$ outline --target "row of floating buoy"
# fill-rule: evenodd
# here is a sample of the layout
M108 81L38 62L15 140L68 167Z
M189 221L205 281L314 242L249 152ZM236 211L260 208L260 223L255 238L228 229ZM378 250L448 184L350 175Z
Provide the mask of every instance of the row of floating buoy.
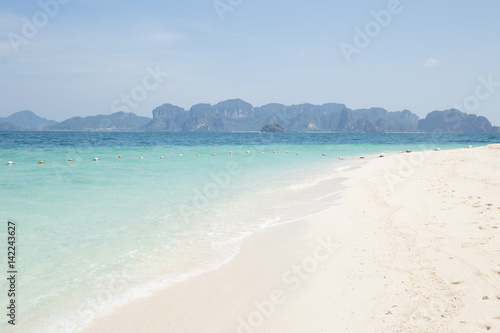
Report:
M5 164L10 165L16 164L14 163L15 162L9 161ZM73 158L69 158L68 161L69 162L73 162L74 160ZM45 161L39 161L38 164L45 164ZM96 157L96 158L93 159L93 161L99 161L100 159ZM165 159L165 157L164 156L160 156L160 159ZM344 158L342 157L337 158L340 160L344 160ZM362 156L361 155L360 159L364 159L366 157ZM124 157L120 155L120 156L117 157L121 159ZM138 158L141 159L145 159L142 156ZM326 154L322 154L323 157L327 156ZM382 154L379 156L382 157L386 155ZM212 156L216 156L215 152L214 154L213 152ZM179 154L180 157L184 156L182 155L184 154ZM201 154L196 154L197 157L201 156L199 155ZM296 153L296 155L299 155L299 153ZM251 152L246 152L249 153Z
M9 161L5 164L10 165L12 165L17 164L12 161ZM385 157L386 155L385 153L381 153L378 157ZM73 157L68 159L69 163L74 161ZM45 161L42 160L37 163L39 164L45 164ZM92 160L94 161L99 161L99 157L97 157ZM437 148L433 150L436 151L441 151L441 148ZM279 151L273 151L273 154L281 153ZM121 159L124 157L120 154L117 158ZM344 160L344 157L338 157L339 160ZM406 150L406 153L410 153L413 151L409 150ZM160 155L160 159L165 159L165 157ZM365 159L365 156L360 156L360 159ZM474 146L470 145L466 147L469 148L474 148L472 147ZM229 154L232 155L234 154L233 151L230 151ZM212 153L212 156L217 156L216 153ZM250 151L246 151L246 154L250 154ZM138 158L141 159L145 159L142 156ZM291 153L288 151L286 151L286 155L287 154ZM198 157L200 156L199 152L196 156ZM327 156L327 155L323 153L322 156ZM180 157L184 156L182 155L184 154L179 154ZM296 153L297 156L300 153Z
M16 164L14 163L15 162L9 161L5 164L10 165ZM97 162L101 159L97 157L92 160ZM74 160L73 158L70 158L66 161L71 162L75 161ZM38 164L45 164L45 161L41 160L43 161L39 161ZM123 157L121 154L117 157L120 159L124 158ZM160 159L165 159L165 157L164 156L160 156ZM337 158L340 160L341 160L345 159L342 157ZM199 153L195 155L198 157L201 155ZM141 159L145 159L142 156L138 158ZM214 152L212 155L213 156L217 156ZM181 157L184 155L182 154L177 155ZM245 153L250 154L249 150ZM323 153L322 156L327 156L327 155ZM277 152L272 152L275 153L279 153L279 151L275 151ZM233 153L234 152L230 152L231 156ZM362 156L361 159L364 159L364 156ZM299 155L299 153L296 153L296 155ZM286 153L289 154L288 150Z

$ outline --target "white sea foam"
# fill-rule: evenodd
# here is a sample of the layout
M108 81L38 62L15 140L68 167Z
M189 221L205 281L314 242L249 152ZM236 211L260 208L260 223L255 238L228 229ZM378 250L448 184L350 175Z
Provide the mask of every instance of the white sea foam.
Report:
M313 200L316 201L317 201L325 199L339 194L341 192L336 191L335 192L327 194L327 195L322 196L315 199Z
M264 220L260 226L261 229L264 229L274 225L278 223L281 219L279 216L275 217L270 219Z
M288 190L297 191L316 186L322 182L326 181L331 180L337 177L338 176L332 175L323 175L318 178L301 183L295 184L293 184L287 187Z

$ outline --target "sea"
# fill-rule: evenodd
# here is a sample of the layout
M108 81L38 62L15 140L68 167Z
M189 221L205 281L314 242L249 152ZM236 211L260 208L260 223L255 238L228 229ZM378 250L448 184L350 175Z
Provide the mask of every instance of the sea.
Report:
M111 132L0 132L0 243L1 255L0 304L4 313L0 331L39 332L78 332L97 317L109 314L117 307L203 272L216 269L237 255L241 241L262 229L290 222L300 223L301 218L342 205L344 173L384 154L389 155L412 151L461 148L500 142L500 134L346 133L159 133ZM15 326L8 324L11 299L15 302ZM10 281L10 271L15 271L15 296L9 297ZM15 256L9 255L8 246L15 246ZM15 235L9 234L9 225L15 225Z

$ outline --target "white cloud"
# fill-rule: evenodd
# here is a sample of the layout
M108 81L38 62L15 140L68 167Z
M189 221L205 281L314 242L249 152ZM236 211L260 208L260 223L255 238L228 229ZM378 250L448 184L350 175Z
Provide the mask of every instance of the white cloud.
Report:
M432 58L428 59L422 66L423 68L434 67L438 65L439 65L439 63L436 59Z

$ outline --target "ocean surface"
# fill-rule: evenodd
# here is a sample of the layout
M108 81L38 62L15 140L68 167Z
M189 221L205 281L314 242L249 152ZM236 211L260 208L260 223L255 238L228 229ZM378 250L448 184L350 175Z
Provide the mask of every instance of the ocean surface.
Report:
M9 220L16 224L17 318L15 330L22 332L74 332L84 327L94 318L110 313L115 307L207 270L215 269L236 255L242 239L261 229L292 221L342 204L343 172L383 153L389 155L407 151L461 148L469 145L478 146L500 142L499 134L327 134L279 133L126 133L104 132L0 132L0 224L4 253L1 257L1 266L7 276L7 224ZM0 284L0 304L8 305L7 291L10 287L3 277ZM0 325L0 331L13 330L4 317Z

